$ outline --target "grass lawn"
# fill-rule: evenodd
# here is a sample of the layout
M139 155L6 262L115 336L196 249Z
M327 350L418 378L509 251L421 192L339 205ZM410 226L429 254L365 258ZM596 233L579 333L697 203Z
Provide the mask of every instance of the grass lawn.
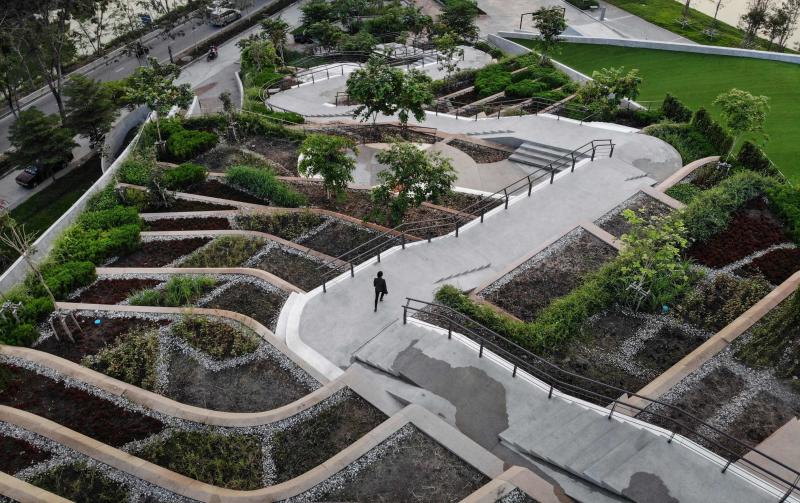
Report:
M101 175L99 156L96 156L66 175L58 178L49 186L33 196L10 212L11 216L19 223L25 225L25 229L40 234L49 227L77 201L80 197Z
M771 159L794 184L800 183L800 164L797 160L797 139L800 135L800 65L755 59L609 46L563 43L554 58L590 76L593 70L611 66L631 68L638 68L643 78L639 100L646 101L661 101L668 91L693 109L704 106L715 116L719 113L711 104L717 95L733 87L769 97L771 109L768 114L766 128L769 139L764 148ZM530 47L531 42L526 40L515 40L519 43Z

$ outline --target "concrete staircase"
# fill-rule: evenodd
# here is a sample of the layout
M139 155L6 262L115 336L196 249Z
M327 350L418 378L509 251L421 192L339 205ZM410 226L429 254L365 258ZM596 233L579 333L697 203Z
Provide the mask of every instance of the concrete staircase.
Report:
M535 142L527 141L522 143L509 158L509 160L541 169L550 169L550 164L555 161L570 153L571 150ZM576 155L576 161L589 157L585 154ZM563 169L564 165L555 167ZM566 164L567 167L572 164Z

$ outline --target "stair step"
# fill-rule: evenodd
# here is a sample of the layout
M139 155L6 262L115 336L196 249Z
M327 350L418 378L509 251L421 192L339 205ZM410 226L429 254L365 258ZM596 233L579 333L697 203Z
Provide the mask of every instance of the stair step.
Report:
M585 460L591 448L599 442L617 427L618 423L607 419L607 416L601 415L597 415L597 420L589 422L583 429L573 432L572 441L561 446L557 453L553 454L553 462L568 469L570 465L576 461ZM622 433L618 433L622 439Z
M570 152L572 150L567 148L537 142L535 141L525 140L521 146L533 149L537 149L551 151L562 155Z
M536 159L532 159L529 157L514 153L508 158L510 161L528 165L533 166L537 168L549 170L549 163L541 160Z
M631 427L615 421L606 419L613 425L607 432L599 436L593 441L587 444L582 452L577 453L565 462L564 466L572 472L578 475L582 476L584 471L615 448L629 439L637 431Z
M654 434L645 430L639 430L626 440L608 452L589 467L583 471L583 476L593 482L609 489L613 489L605 484L605 478L616 470L633 456L640 451L659 438Z
M546 406L536 410L536 416L531 418L528 422L519 422L499 434L500 438L515 447L536 457L540 457L540 454L536 448L541 438L548 435L554 429L576 417L585 409L579 406L557 399L550 399Z
M564 447L574 445L578 439L581 439L578 433L591 424L598 422L604 425L609 422L605 417L592 410L584 410L568 422L561 423L561 426L542 438L538 443L537 449L542 457L548 461L557 464L559 459L563 459L562 454Z
M524 144L517 148L517 152L545 157L553 160L569 157L568 155L571 151L560 149L557 151L553 151L538 147L531 147ZM583 153L575 153L575 159L581 159L590 157L590 155Z

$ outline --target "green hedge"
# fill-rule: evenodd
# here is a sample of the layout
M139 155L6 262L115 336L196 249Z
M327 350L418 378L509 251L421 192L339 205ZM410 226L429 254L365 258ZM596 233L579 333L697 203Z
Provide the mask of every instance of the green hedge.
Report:
M51 254L54 259L60 262L66 262L71 260L86 261L100 265L110 257L131 252L138 248L140 244L140 224L130 224L108 230L94 229L86 229L77 225L69 227L63 235L56 240Z
M766 192L774 210L787 226L794 241L800 244L800 189L786 184L777 184L777 183L767 188Z
M749 141L745 141L740 148L736 158L736 164L742 167L767 175L778 175L778 172L761 148Z
M692 117L692 111L676 98L669 94L667 94L662 104L661 109L664 116L668 119L675 122L681 123L690 121Z
M507 97L512 98L528 98L532 97L538 93L547 90L548 86L541 82L533 80L521 80L508 86L505 91Z
M649 135L658 138L673 146L677 150L681 157L684 165L695 160L715 155L719 155L719 151L709 140L709 138L693 127L689 124L679 124L665 123L646 127L645 132Z
M299 207L307 204L307 198L278 179L270 170L245 166L232 166L225 174L226 181L230 184L239 188L276 206L289 207Z
M723 127L714 120L708 112L704 108L700 108L695 113L692 119L691 125L697 131L714 147L716 154L721 155L725 154L730 150L733 143L733 139Z
M173 134L166 141L166 148L170 158L179 161L189 160L211 149L217 145L218 141L218 135L205 131L196 131L183 129Z
M704 191L692 183L679 183L666 190L665 193L671 197L685 204L688 204L701 193Z
M511 73L499 64L494 64L486 67L478 72L475 79L475 88L480 97L484 97L496 94L506 89L512 82L512 78Z
M142 222L135 208L120 206L116 206L110 209L95 211L89 211L82 214L77 220L77 224L86 229L107 230L126 225L135 224L141 226Z
M184 189L197 184L201 183L206 180L209 171L202 165L191 163L185 163L174 168L168 169L163 172L163 181L168 189L173 190Z

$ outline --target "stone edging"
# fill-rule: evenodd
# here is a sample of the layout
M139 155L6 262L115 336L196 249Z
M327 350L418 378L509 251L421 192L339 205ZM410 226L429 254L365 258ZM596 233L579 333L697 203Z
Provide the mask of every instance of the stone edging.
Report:
M657 399L689 375L726 348L767 314L775 307L797 290L800 285L800 271L798 271L745 312L698 347L638 391L637 394ZM649 405L649 401L636 397L622 398L622 401L640 408L644 408ZM633 415L638 414L638 410L621 407L619 411Z
M120 312L139 313L172 314L196 314L221 317L236 321L248 327L314 378L323 384L330 382L331 380L306 363L303 359L299 358L281 341L276 337L274 333L257 321L247 316L231 311L218 309L200 308L183 308L151 306L110 305L83 303L57 302L55 309L85 311ZM207 269L198 269L202 271L210 271Z
M479 471L492 478L499 476L503 469L503 462L455 429L422 407L413 404L407 406L346 448L318 466L295 478L285 482L256 490L244 491L221 488L189 478L102 443L40 416L5 406L0 406L0 420L10 423L50 439L102 463L185 497L205 502L261 502L282 500L306 491L334 475L381 443L394 433L407 424L412 424Z
M711 156L696 160L686 165L655 186L656 190L663 192L675 185L685 178L694 171L706 165L720 161L720 156Z
M164 396L124 382L52 354L29 348L14 346L0 345L0 354L29 361L56 371L61 374L100 389L110 394L118 396L149 409L176 418L203 424L226 427L243 427L258 426L283 420L317 404L346 386L345 379L338 379L330 382L295 401L277 408L266 411L243 413L218 411L194 406L175 401Z
M274 235L259 231L255 231L234 229L224 229L220 230L193 230L171 231L143 231L139 234L143 237L153 236L247 236L260 237L270 241L276 242L284 246L289 247L321 259L326 262L332 262L339 266L343 266L348 263L341 260L297 243L292 242Z
M664 192L661 191L649 186L646 186L641 189L642 192L655 199L674 209L679 210L684 208L687 206L685 204L671 197Z
M33 485L4 472L0 472L0 495L3 495L21 503L69 503L71 501Z
M172 275L205 274L209 275L220 274L226 274L245 275L255 277L273 285L285 291L289 292L304 293L303 290L288 282L270 273L259 269L249 268L184 268L178 267L148 268L126 267L99 267L95 269L98 276L116 276L126 274L138 274L142 275L163 274Z
M548 484L527 469L519 466L513 466L464 499L459 503L495 503L514 490L518 489L535 499L539 503L558 503L562 501L556 494L552 485Z

